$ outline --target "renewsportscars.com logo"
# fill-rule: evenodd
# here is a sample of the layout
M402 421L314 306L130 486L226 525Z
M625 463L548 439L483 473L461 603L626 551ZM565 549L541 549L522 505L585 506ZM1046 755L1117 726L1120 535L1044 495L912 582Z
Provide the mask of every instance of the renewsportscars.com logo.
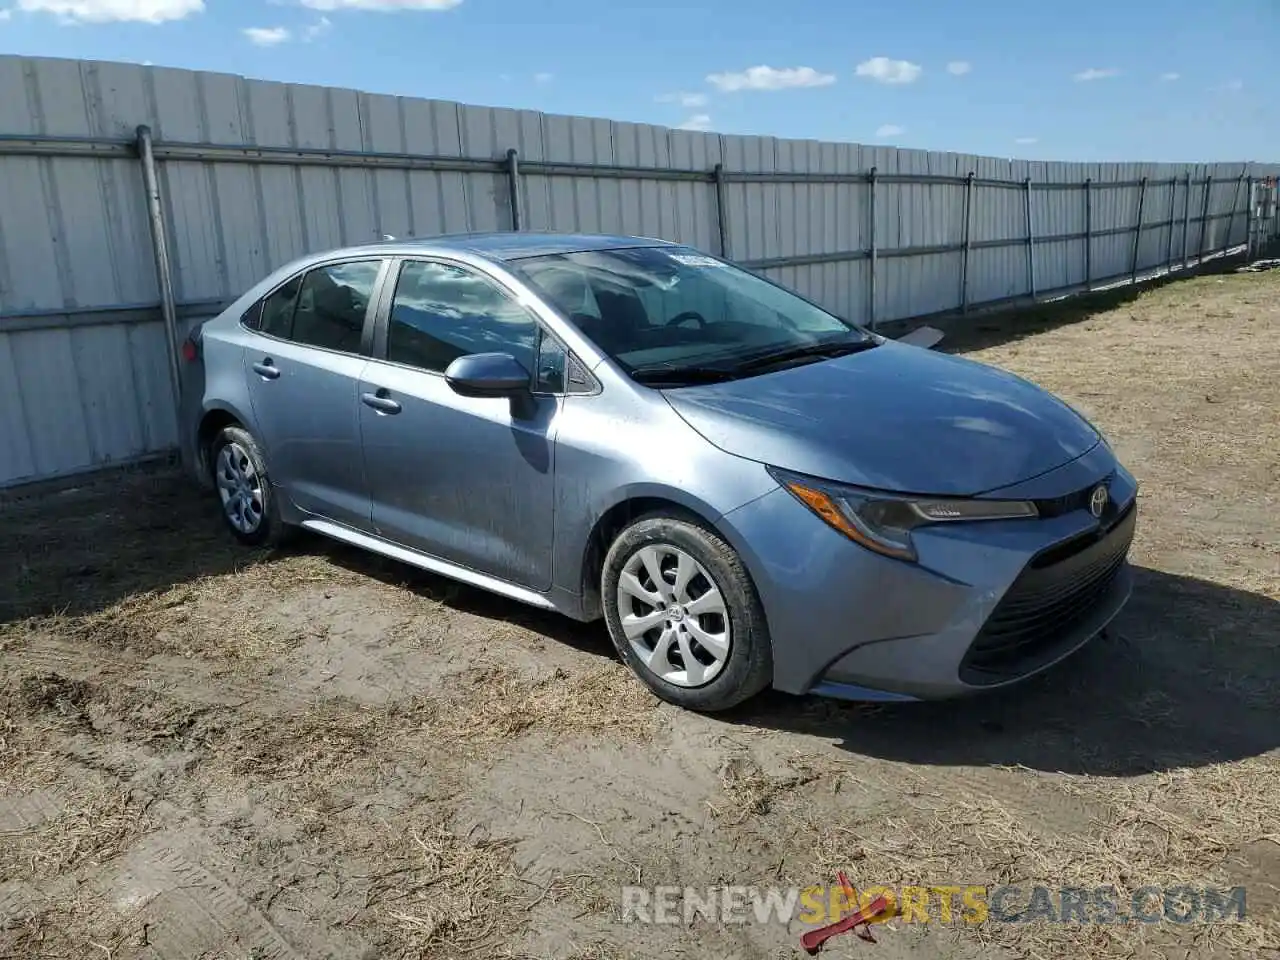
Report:
M700 918L712 923L768 923L817 925L833 923L859 909L865 910L882 895L889 908L869 922L878 923L894 918L907 923L981 924L987 922L1113 924L1170 922L1179 924L1237 922L1246 916L1246 887L1225 889L1211 886L1142 886L1126 894L1111 885L1090 888L1002 885L867 886L850 892L837 885L800 888L743 886L683 887L679 886L622 887L620 920L629 923L689 925Z

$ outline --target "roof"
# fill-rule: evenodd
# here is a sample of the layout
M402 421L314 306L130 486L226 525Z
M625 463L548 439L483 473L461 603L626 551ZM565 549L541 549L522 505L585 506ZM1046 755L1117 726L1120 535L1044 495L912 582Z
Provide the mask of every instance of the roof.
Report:
M394 245L408 249L428 247L437 250L463 250L495 260L506 261L531 257L576 252L645 246L670 245L667 241L626 236L537 232L494 232L488 233L461 234L387 241L386 246Z

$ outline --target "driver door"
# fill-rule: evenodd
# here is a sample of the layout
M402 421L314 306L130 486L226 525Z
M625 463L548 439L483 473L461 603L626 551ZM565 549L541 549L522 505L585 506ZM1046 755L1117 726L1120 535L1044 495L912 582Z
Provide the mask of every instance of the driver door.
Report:
M374 352L358 387L364 464L372 501L372 524L377 535L429 555L539 591L550 588L553 527L555 424L561 401L555 385L533 379L540 352L549 349L537 320L506 289L473 268L444 261L407 260L400 263L390 304L379 317ZM461 397L448 386L443 372L456 357L483 352L509 352L531 372L530 393L516 398Z

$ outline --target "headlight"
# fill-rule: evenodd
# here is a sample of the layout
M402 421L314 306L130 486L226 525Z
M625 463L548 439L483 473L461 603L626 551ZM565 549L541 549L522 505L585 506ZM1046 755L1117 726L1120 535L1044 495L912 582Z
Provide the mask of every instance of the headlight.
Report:
M828 524L861 545L887 556L912 561L917 558L911 534L918 527L939 523L1031 518L1039 516L1034 502L1017 501L911 497L863 490L823 481L770 467L770 473L792 494Z

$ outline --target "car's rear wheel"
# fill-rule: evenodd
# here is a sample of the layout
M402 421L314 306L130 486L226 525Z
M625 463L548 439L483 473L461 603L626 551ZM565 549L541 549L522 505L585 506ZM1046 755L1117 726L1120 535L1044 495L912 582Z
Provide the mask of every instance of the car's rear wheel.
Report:
M287 528L280 518L263 455L256 441L249 432L238 426L228 426L220 431L210 446L210 455L214 484L221 506L222 518L233 535L244 544L257 546L277 546L285 539Z
M610 634L622 660L660 697L679 706L702 711L718 711L737 705L765 688L772 679L771 645L764 614L752 582L736 552L716 534L691 519L658 513L638 519L619 534L604 560L601 595Z

